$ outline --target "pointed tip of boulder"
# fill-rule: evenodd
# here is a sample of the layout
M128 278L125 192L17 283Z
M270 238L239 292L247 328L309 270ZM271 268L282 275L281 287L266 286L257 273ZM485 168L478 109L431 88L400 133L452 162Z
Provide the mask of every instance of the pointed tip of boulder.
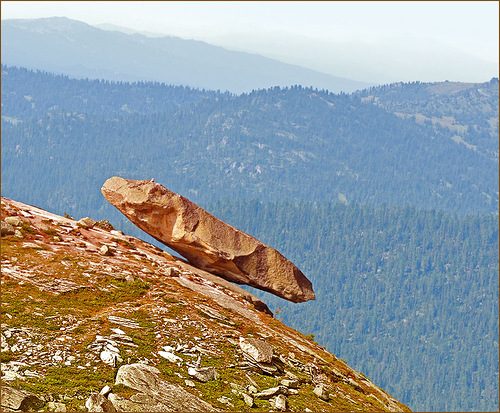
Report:
M293 302L303 302L316 299L312 284L298 268L278 251L264 244L255 238L223 222L186 198L150 180L131 180L113 176L105 181L100 191L106 199L142 230L176 251L184 257L194 266L238 284L245 284L266 291Z

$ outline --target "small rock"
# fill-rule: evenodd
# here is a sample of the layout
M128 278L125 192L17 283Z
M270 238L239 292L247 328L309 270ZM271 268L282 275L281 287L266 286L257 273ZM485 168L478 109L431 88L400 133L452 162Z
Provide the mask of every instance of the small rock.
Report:
M100 246L99 253L104 256L109 256L113 255L112 251L110 247L106 245Z
M164 346L162 347L165 352L173 352L174 350L175 349L171 346Z
M249 395L245 393L241 393L244 401L249 407L253 407L254 403L254 399Z
M183 361L183 359L176 355L170 352L166 351L159 351L158 354L169 361L174 363Z
M229 398L225 396L222 396L217 399L220 403L227 405L231 407L235 407L234 406L231 402Z
M250 394L254 394L258 392L258 390L254 385L251 385L247 386L247 389Z
M104 386L101 390L99 394L105 397L110 393L111 393L112 390L110 386L109 385L105 385L107 386Z
M59 355L55 355L51 358L55 361L59 362L63 360L61 356Z
M278 386L278 387L269 388L255 394L254 395L255 398L268 399L272 397L276 396L280 394L287 394L288 392L286 387L282 386Z
M188 374L193 377L202 382L207 382L211 380L214 380L218 378L217 372L216 372L215 368L211 367L197 368L189 367L188 370Z
M55 402L52 401L47 403L47 408L49 411L56 412L67 412L65 403Z
M257 339L240 337L239 341L239 345L242 351L253 358L256 361L260 363L272 363L273 349L269 344L262 340Z
M53 239L54 242L61 242L61 238L58 236L54 236Z
M279 394L276 398L274 402L274 407L279 411L286 411L287 405L287 401L286 397L282 394Z
M1 221L0 224L0 235L3 236L13 235L15 232L15 228L10 224L4 221Z
M169 277L177 277L181 274L180 273L176 268L170 267L168 268L166 268L164 274Z
M195 387L195 383L193 381L186 379L185 381L185 385L189 387Z
M107 350L108 350L115 353L119 354L120 352L119 348L118 348L115 346L109 343L108 342L105 346Z
M304 410L304 412L308 413L312 413L312 410L306 407Z
M2 408L1 410L8 409L25 411L36 410L42 407L44 403L36 396L28 392L19 390L6 386L2 386L2 390L0 394L0 403Z
M290 389L289 387L288 392L291 395L295 395L299 394L299 390L291 388Z
M327 390L326 391L326 386L322 383L321 383L317 385L316 386L313 391L316 396L325 401L327 401L329 400L329 396Z
M135 279L132 275L128 274L125 277L125 281L129 283L134 282L135 280Z
M14 235L17 239L18 238L22 239L24 237L22 232L20 230L16 229L14 233Z
M111 366L116 367L117 362L121 362L123 360L114 352L112 352L108 350L105 350L100 353L100 359L105 363Z
M122 335L126 335L126 333L122 330L118 328L111 328L111 331L117 334Z
M297 388L299 383L298 382L297 380L284 379L280 381L281 384L288 388Z
M86 402L85 406L89 412L107 412L105 413L117 412L111 401L106 398L102 395L97 393L92 393Z
M118 230L112 230L109 232L113 235L118 236L122 236L124 235L122 231Z
M97 222L88 217L85 217L77 221L76 225L79 227L86 228L88 229L93 228L96 223Z
M4 219L5 222L15 227L17 227L22 226L22 225L24 221L20 218L17 216L9 216Z

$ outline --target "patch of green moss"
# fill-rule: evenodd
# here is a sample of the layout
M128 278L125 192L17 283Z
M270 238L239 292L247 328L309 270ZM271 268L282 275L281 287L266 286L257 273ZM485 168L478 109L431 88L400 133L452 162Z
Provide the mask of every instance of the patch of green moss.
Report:
M49 367L42 378L22 380L17 380L12 383L13 387L31 392L38 395L42 395L46 398L51 395L56 399L65 396L70 399L67 403L67 409L70 411L78 410L91 393L100 391L105 385L113 382L115 373L114 369L108 366L102 365L95 371L90 369L82 370L72 366L67 366L61 367L57 366Z

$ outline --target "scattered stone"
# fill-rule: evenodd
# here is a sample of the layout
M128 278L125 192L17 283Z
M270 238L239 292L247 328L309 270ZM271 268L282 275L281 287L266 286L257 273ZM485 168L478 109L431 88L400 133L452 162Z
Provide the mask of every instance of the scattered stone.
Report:
M272 363L273 349L269 344L262 340L257 339L240 337L239 341L239 345L242 351L246 354L252 357L256 362L263 363Z
M165 269L164 274L167 276L172 277L176 277L180 276L180 272L175 268L171 267L169 267Z
M52 412L59 412L64 413L67 411L66 406L64 403L58 402L54 402L52 401L47 403L47 409Z
M173 363L182 362L183 362L183 359L176 355L170 352L166 351L159 351L158 354L162 357Z
M220 403L227 405L231 407L234 407L234 405L232 404L230 399L226 396L222 396L217 399Z
M329 395L327 391L326 387L324 383L319 383L321 384L316 385L313 391L316 396L325 401L328 401L329 399Z
M6 223L11 225L15 227L21 227L24 221L20 218L17 216L8 216L10 217L6 217L4 220Z
M288 388L297 388L299 384L297 380L284 379L280 381L280 385L281 384Z
M44 405L43 401L33 394L26 391L19 390L6 386L2 386L0 396L0 403L2 408L7 409L26 411L33 410L38 410Z
M22 239L24 237L22 232L20 230L16 229L14 233L14 236L17 238Z
M81 218L83 219L78 220L76 224L78 227L90 229L94 227L96 223L97 222L88 217Z
M241 393L242 396L244 401L247 406L252 407L254 406L254 398L249 395L245 393Z
M264 244L253 237L223 222L187 199L167 189L161 185L150 181L127 180L119 177L112 177L105 182L101 190L106 199L140 228L184 256L191 263L201 269L220 276L238 284L246 284L272 293L293 302L301 302L311 300L315 298L311 283L297 267L276 250Z
M254 385L249 385L247 386L247 390L250 394L254 394L258 392L257 386L256 388Z
M268 399L269 399L280 394L287 394L287 388L283 386L279 386L277 387L269 388L255 394L254 395L255 398Z
M110 386L109 385L105 385L107 386L104 386L101 390L99 394L105 397L110 393L111 393L112 390Z
M124 327L132 328L133 329L140 328L139 324L135 321L120 317L110 315L109 317L108 315L108 320L113 323L120 325Z
M304 412L308 413L312 413L312 410L306 407L304 410Z
M217 379L218 375L215 368L213 367L206 367L202 368L200 367L196 368L192 367L188 367L188 374L193 377L202 382L206 382Z
M185 379L185 385L189 387L194 387L192 388L196 387L194 382L191 380Z
M14 235L15 231L15 228L10 224L4 221L1 221L0 224L0 236L3 236Z
M85 406L89 412L103 412L108 413L117 412L112 402L102 395L97 393L92 393L86 402Z
M118 328L111 328L111 331L115 333L116 334L123 335L127 334L124 331Z
M113 255L112 249L107 245L102 245L99 249L99 253L104 256L109 256Z
M113 367L116 367L117 363L123 361L120 356L116 353L108 350L105 350L100 353L100 359L105 363Z
M286 397L282 394L280 394L275 398L274 402L274 406L276 410L281 411L286 411L287 407L287 401Z

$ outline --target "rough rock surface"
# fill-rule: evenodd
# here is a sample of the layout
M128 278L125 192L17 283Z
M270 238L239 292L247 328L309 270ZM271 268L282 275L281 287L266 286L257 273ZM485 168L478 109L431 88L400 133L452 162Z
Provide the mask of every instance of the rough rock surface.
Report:
M143 364L138 363L134 364L126 365L121 366L117 373L115 384L122 384L133 389L137 390L153 399L157 403L164 405L171 411L187 411L194 412L198 411L203 412L215 411L214 407L194 395L188 392L179 386L166 382L160 378L161 373L157 368Z
M43 402L39 398L32 394L28 392L19 390L6 386L2 386L0 394L1 398L1 403L2 411L11 411L20 410L22 411L35 410L43 406Z
M271 346L267 343L265 341L251 338L240 337L239 341L239 345L242 351L248 355L250 355L255 361L265 363L271 363L273 355L273 350Z
M112 177L105 182L101 190L106 199L141 229L178 252L196 267L221 276L236 283L249 285L272 293L293 302L304 302L315 298L311 283L297 267L276 250L264 244L253 237L219 220L189 200L152 181L129 180L118 177Z

